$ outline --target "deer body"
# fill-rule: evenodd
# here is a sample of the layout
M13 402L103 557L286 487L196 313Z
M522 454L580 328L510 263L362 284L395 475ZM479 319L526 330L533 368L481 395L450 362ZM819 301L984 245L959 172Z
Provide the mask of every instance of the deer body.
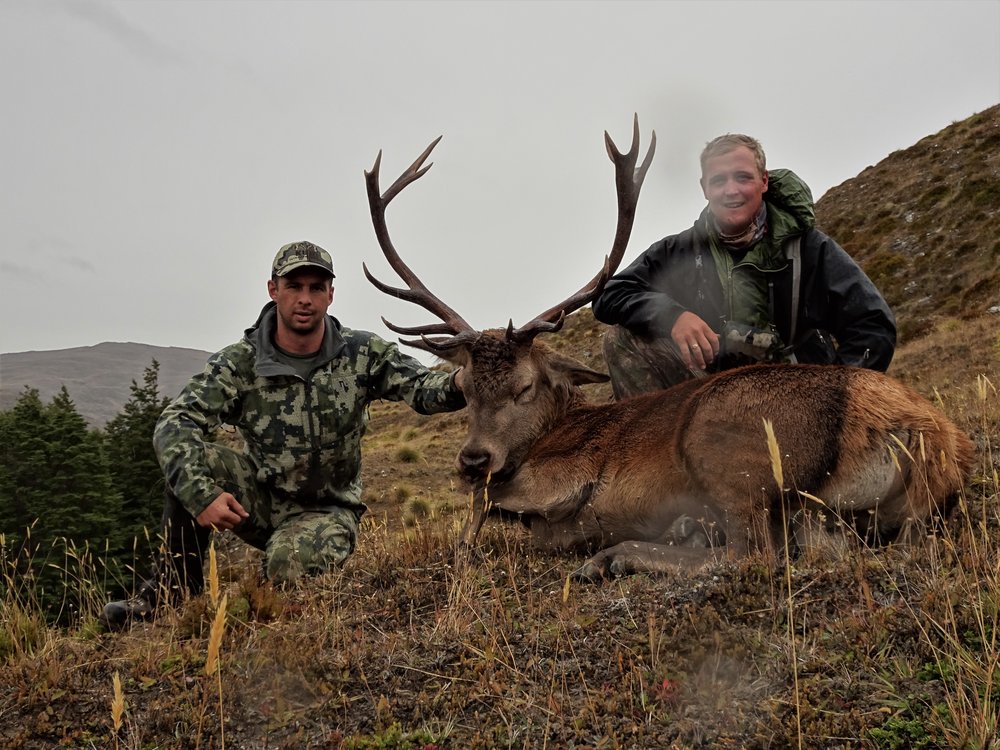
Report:
M656 571L704 562L721 548L737 556L790 543L810 547L850 533L881 540L915 541L933 515L943 513L962 487L973 458L973 444L944 415L912 389L880 373L856 368L808 365L757 365L729 371L617 403L587 404L580 386L609 378L554 352L535 338L560 328L565 316L593 300L620 262L630 233L639 191L655 147L655 134L645 159L638 167L638 124L636 119L631 150L622 155L605 133L608 153L615 165L619 215L613 248L600 273L577 293L517 329L476 331L425 287L398 255L388 235L384 208L400 191L427 171L423 164L437 140L384 192L378 190L379 159L366 175L373 225L384 255L408 288L395 290L365 273L382 292L423 305L443 322L412 328L388 327L421 339L404 342L429 351L461 367L456 378L468 402L468 434L455 465L473 490L473 512L461 535L462 544L473 545L491 504L524 517L537 544L554 549L598 551L575 574L589 580L636 570ZM771 422L780 451L784 487L778 487L763 421Z
M522 382L524 377L497 378L497 360L479 363L474 356L462 361L472 414L498 414L485 425L472 416L465 449L492 455L489 469L458 466L479 493L485 488L490 504L525 517L536 545L559 550L600 550L576 575L590 579L637 570L658 571L705 561L723 544L731 555L779 547L787 541L808 547L854 534L886 540L915 541L933 515L943 512L961 489L975 450L969 440L940 412L911 388L878 372L856 368L809 365L759 365L737 369L617 403L587 404L577 391L584 368L569 368L566 360L535 344L535 381L547 383L547 392L567 392L561 407L540 409L529 403L536 419L517 413L515 399L500 384ZM777 487L763 423L771 421L781 453L785 487ZM481 502L463 533L463 541L471 545L487 513ZM537 426L514 441L508 420ZM479 368L490 373L488 389L476 382ZM502 441L507 451L490 450L490 440ZM484 485L484 470L492 479Z

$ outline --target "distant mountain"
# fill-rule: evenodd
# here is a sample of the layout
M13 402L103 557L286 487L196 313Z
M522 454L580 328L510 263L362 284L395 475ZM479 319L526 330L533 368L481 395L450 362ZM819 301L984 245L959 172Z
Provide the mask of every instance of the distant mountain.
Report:
M0 354L0 409L10 409L26 386L36 388L44 401L48 402L65 385L79 412L92 426L101 427L118 414L131 395L130 386L133 380L141 384L143 372L155 358L159 365L159 390L161 395L175 396L191 376L202 370L211 353L194 349L152 346L143 344L106 342L94 346L55 350Z

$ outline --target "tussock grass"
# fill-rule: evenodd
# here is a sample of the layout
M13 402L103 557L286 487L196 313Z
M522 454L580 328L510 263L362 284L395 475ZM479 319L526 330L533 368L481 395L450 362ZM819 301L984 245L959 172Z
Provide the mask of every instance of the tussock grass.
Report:
M420 497L416 497L409 500L407 504L403 517L403 524L408 527L412 527L433 517L434 511L433 507L427 499Z
M416 463L422 460L422 455L420 451L411 446L402 446L397 449L395 456L397 460L403 463L409 464Z

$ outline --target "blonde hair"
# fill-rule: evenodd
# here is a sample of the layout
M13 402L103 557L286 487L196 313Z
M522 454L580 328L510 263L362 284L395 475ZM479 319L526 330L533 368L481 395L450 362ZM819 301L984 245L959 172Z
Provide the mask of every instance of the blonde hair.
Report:
M707 143L700 156L700 162L703 175L704 174L706 162L710 158L724 154L742 146L748 148L754 156L756 166L762 177L766 171L766 159L764 151L759 141L749 135L728 133L715 138Z

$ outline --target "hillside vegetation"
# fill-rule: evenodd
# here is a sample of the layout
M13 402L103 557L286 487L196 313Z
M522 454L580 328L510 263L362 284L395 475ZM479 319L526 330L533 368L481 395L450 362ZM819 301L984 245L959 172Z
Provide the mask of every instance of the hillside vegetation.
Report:
M989 308L1000 306L1000 104L926 137L908 149L898 151L856 177L828 191L817 204L818 226L836 239L858 260L882 291L899 320L902 342L927 334L937 323L950 317L966 320L985 314Z
M98 589L88 594L78 626L62 631L45 626L33 612L27 587L8 579L0 635L0 747L433 749L438 748L995 748L1000 715L1000 315L986 312L998 299L997 201L977 198L998 193L999 108L993 108L900 151L824 196L817 210L821 227L842 241L886 290L906 332L890 372L939 404L975 441L979 457L958 508L938 535L919 551L861 547L842 559L800 558L787 565L753 557L666 577L632 576L594 587L567 580L581 560L531 550L521 527L490 520L473 555L458 555L454 539L470 502L450 468L465 429L462 414L423 417L395 404L374 404L365 449L365 499L370 507L358 549L343 570L282 591L260 581L257 553L219 537L218 598L207 592L153 623L119 634L104 634L92 619L103 602ZM584 309L548 342L601 370L600 328ZM607 386L588 387L591 400L608 399Z

